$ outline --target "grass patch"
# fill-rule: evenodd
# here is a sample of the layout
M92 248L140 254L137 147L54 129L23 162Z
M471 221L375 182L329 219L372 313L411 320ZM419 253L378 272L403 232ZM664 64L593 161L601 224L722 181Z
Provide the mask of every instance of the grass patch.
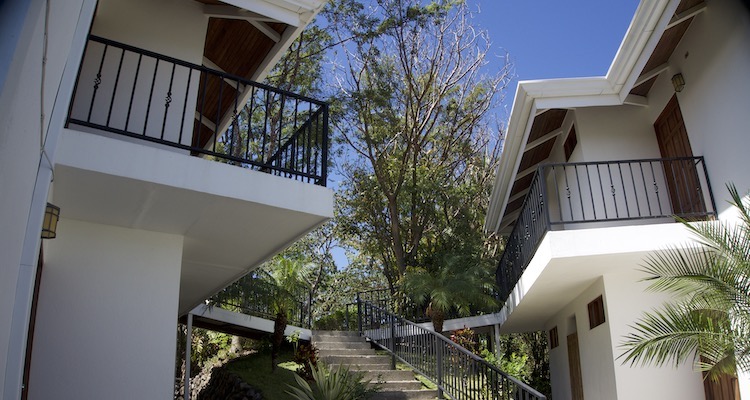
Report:
M294 399L285 392L289 389L288 385L295 386L295 380L294 376L298 365L293 360L293 352L290 350L282 350L278 357L279 364L275 371L271 373L271 355L270 351L259 352L248 356L239 358L234 360L227 365L227 368L238 375L245 382L262 391L264 398L278 400L290 400Z

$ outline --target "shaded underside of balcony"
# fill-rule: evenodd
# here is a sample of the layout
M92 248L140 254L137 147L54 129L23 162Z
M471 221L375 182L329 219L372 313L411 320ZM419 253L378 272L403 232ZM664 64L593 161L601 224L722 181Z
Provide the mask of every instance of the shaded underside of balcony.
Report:
M623 226L547 232L520 278L509 292L502 308L496 319L502 333L510 333L536 331L545 329L544 323L557 314L600 278L609 274L616 274L639 269L644 263L646 256L660 251L669 246L688 246L692 236L681 224L668 223Z
M63 210L63 217L107 225L174 234L183 236L180 312L184 313L281 250L315 227L333 216L333 194L331 189L287 179L283 179L264 173L184 155L167 148L158 148L73 130L64 130L58 147L53 188L53 200Z

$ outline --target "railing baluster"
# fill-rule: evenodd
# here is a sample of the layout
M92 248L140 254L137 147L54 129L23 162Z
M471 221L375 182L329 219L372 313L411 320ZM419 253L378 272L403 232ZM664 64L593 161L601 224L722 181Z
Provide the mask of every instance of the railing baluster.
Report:
M119 81L122 69L122 67L125 51L123 48L121 51L120 58L116 75L112 94L109 107L108 114L106 122L106 125L110 125L111 117L118 86Z
M193 69L188 69L188 72L186 92L184 96L183 111L181 117L180 128L178 138L178 143L182 144L183 135L184 129L184 125L186 117L188 100L189 96L186 94L190 93L190 88L192 79L192 75Z
M156 63L154 69L154 73L153 73L151 85L145 117L144 121L143 132L142 131L143 136L147 136L147 129L149 116L152 102L154 89L158 72L159 63L160 59L156 59Z
M98 71L94 80L94 89L91 100L87 118L86 121L90 122L96 97L99 87L101 83L102 71L106 56L107 50L109 46L105 44L98 70Z

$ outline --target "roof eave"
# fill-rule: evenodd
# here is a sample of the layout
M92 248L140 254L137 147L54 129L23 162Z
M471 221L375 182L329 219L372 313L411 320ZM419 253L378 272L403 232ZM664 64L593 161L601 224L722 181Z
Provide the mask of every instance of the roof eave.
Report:
M538 110L557 108L567 108L615 105L623 104L635 82L681 0L644 0L639 5L627 32L605 77L572 78L524 81L519 82L510 116L504 145L490 198L484 229L488 232L499 232L505 211L530 129Z

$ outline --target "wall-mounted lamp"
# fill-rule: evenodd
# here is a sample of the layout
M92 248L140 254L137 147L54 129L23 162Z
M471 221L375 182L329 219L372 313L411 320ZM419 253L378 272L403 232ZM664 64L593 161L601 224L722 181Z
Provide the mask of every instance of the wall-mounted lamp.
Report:
M41 239L54 239L56 236L56 232L57 224L59 220L60 212L60 208L50 203L47 203L45 211L41 235Z
M683 75L680 73L676 73L671 79L675 92L680 92L684 89L685 85L685 81Z

